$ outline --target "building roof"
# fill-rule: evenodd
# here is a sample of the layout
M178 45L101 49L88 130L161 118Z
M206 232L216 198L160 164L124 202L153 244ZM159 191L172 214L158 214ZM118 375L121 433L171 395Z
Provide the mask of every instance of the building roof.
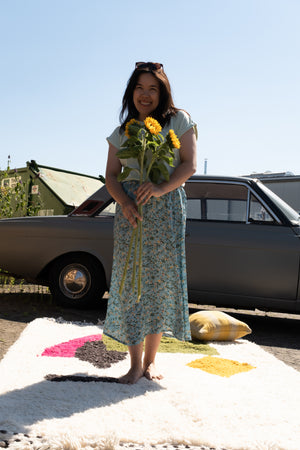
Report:
M78 206L96 191L104 185L99 178L94 177L78 173L66 171L59 169L45 166L37 164L34 160L27 164L51 190L66 204L72 206Z
M290 180L295 181L300 179L300 175L295 175L291 172L287 171L288 172L274 172L266 171L268 172L260 173L255 173L255 172L249 175L244 175L247 177L253 178L257 178L261 180Z

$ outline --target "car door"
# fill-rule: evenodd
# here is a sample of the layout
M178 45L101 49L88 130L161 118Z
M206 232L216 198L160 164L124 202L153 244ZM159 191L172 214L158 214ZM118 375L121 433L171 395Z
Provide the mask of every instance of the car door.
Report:
M248 185L235 182L213 182L195 180L188 183L186 190L188 196L187 215L188 216L186 234L188 283L190 291L242 296L296 300L298 280L300 244L292 228L282 224L269 208Z

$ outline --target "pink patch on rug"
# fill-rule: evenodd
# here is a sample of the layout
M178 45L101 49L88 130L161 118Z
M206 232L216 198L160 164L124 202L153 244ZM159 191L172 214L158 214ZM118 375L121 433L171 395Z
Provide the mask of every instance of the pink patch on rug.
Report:
M41 356L56 357L74 357L77 349L81 347L87 342L98 341L102 339L102 334L97 334L71 340L45 349L41 355Z

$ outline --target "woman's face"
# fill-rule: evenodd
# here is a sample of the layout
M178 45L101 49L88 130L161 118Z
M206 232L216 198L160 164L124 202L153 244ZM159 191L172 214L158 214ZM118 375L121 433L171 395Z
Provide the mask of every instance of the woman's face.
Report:
M142 73L139 78L133 93L133 101L136 108L139 114L139 120L142 121L154 111L159 105L160 89L158 80L150 73Z

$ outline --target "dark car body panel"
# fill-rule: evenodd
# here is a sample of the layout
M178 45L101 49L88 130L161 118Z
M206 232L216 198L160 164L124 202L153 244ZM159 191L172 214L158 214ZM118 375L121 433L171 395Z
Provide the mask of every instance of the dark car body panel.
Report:
M0 220L0 233L6 236L1 245L0 256L5 253L5 262L0 266L12 274L20 275L30 281L47 281L44 277L48 265L61 256L73 252L81 252L93 255L102 263L107 279L110 280L112 259L113 235L112 237L113 216L100 216L89 218L84 217L52 216L46 217L21 218ZM17 255L11 247L12 240L15 248L23 249Z

